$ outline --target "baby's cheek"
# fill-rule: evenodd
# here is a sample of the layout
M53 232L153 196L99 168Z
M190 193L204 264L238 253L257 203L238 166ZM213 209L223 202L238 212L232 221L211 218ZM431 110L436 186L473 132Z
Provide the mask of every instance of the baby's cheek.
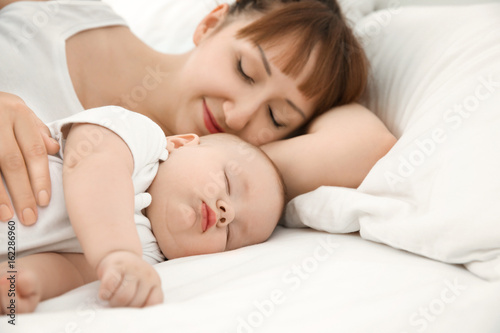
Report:
M175 218L171 221L173 225L172 228L174 230L181 230L185 228L189 228L193 227L196 223L197 218L196 213L192 207L185 205L180 205L179 208L179 214L175 214Z

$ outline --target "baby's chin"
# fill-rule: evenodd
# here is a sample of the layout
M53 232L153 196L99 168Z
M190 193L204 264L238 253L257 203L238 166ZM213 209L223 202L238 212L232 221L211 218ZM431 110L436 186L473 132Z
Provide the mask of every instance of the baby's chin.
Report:
M198 249L183 249L168 247L164 249L160 247L160 249L165 257L169 260L181 258L194 256L201 255L213 254L217 253L224 252L223 250L221 251L205 251Z
M160 249L163 255L169 260L180 258L185 256L184 254L183 256L183 251L175 251L175 249L172 249L171 246L162 246L160 241L159 243L158 241Z
M177 259L180 258L193 256L202 254L206 254L195 251L191 250L193 249L172 248L172 246L169 246L165 248L160 247L160 249L165 257L169 260Z

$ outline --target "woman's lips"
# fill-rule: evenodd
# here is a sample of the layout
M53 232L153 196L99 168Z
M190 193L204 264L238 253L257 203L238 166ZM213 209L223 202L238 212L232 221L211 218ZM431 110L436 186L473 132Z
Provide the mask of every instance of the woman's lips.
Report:
M202 211L202 223L201 221L202 231L204 232L212 227L216 222L216 215L214 211L204 202L202 202L201 213Z
M223 133L224 131L219 125L210 111L207 105L206 104L205 100L203 100L203 119L206 127L208 131L212 134L219 133Z

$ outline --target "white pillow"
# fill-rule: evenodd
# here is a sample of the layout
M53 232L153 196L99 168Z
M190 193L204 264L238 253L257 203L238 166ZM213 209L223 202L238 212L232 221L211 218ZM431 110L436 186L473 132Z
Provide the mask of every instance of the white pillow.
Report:
M233 4L235 0L147 0L138 1L128 0L102 0L112 6L114 10L126 20L132 31L150 46L161 52L178 53L189 51L193 47L192 36L195 28L202 18L219 4L224 3ZM401 4L398 0L378 0L337 0L352 25L374 10L378 2L382 1L383 7L391 11L398 8Z
M120 15L126 20L132 31L146 43L160 52L173 53L180 53L188 51L195 46L192 41L193 33L197 25L205 15L217 6L220 1L214 0L143 0L139 1L125 0L102 0L107 3ZM232 4L235 0L223 1Z
M112 6L114 10L126 20L134 33L149 45L159 51L177 53L185 52L193 48L192 37L193 31L202 18L220 3L234 3L236 0L143 0L139 1L131 0L101 0ZM367 15L377 9L383 9L390 15L397 13L401 7L413 4L434 4L469 3L493 1L500 1L500 0L337 0L350 23L354 24ZM383 20L380 24L384 24Z
M465 264L469 270L484 278L500 279L500 9L500 3L483 5L454 7L403 7L390 17L389 23L382 25L381 12L375 12L358 23L357 30L361 35L373 72L367 95L367 107L375 112L400 139L393 149L377 163L357 190L333 187L324 187L294 199L287 207L286 218L290 225L304 224L314 228L331 232L348 232L360 230L361 237L446 262Z

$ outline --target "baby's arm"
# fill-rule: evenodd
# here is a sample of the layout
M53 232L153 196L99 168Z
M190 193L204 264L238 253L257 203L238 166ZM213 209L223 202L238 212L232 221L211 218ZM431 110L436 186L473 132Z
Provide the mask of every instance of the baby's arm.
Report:
M101 298L110 300L112 306L142 306L160 303L163 299L160 279L154 268L142 259L142 249L134 220L134 190L131 178L134 166L131 152L123 140L113 132L101 126L90 124L74 124L68 134L64 150L63 181L66 204L71 222L89 265L96 271L101 283L100 293Z

